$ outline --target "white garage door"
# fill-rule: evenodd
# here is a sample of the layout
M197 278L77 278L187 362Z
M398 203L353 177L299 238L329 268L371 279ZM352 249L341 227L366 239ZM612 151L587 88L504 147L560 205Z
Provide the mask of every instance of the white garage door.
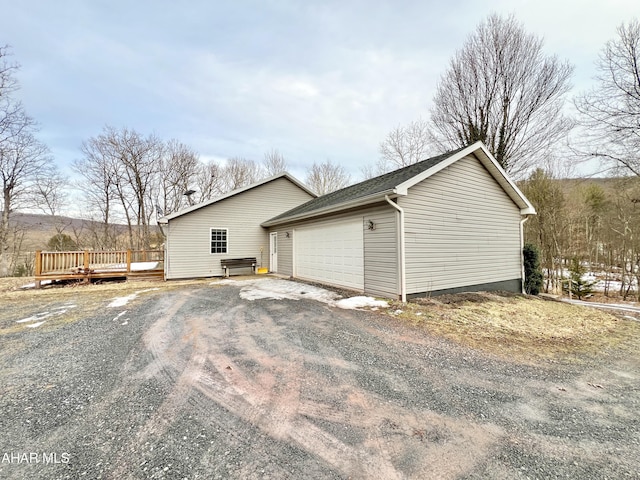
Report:
M363 226L362 219L334 223L328 223L321 226L306 227L295 230L294 237L295 250L294 254L295 276L306 279L358 289L364 289L363 242Z

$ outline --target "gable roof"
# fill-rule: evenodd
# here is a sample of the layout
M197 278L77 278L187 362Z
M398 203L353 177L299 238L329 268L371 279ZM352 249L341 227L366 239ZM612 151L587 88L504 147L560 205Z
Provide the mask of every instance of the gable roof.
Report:
M220 196L192 206L187 207L183 209L168 215L166 215L158 219L158 223L165 224L170 220L181 216L221 201L273 181L281 178L285 178L313 197L317 197L317 194L311 190L301 182L287 172L284 172L259 181L247 186L236 189Z
M384 196L395 197L408 194L409 188L463 158L473 154L484 166L521 210L522 215L535 214L535 209L518 188L509 178L506 173L481 142L477 142L472 145L442 154L342 189L313 199L261 224L266 227L283 223L287 221L299 220L385 200Z

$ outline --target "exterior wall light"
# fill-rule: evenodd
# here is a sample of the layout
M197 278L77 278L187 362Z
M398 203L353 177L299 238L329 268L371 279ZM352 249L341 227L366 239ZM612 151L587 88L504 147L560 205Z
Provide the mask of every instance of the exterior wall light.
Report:
M368 220L368 227L367 225L368 230L375 230L376 226L374 222L372 220Z

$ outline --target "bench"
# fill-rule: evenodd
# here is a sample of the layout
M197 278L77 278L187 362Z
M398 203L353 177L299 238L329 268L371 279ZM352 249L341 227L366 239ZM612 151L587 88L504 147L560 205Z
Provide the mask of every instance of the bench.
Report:
M224 272L224 276L227 277L229 276L229 270L233 268L244 268L251 267L254 274L256 273L256 269L257 259L254 257L250 257L248 258L226 259L221 259L220 261Z

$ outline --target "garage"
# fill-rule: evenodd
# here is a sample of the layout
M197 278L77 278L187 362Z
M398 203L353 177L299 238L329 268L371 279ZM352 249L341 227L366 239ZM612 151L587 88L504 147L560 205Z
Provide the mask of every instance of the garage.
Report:
M335 222L299 228L294 231L294 276L301 278L360 290L364 290L363 235L363 219L359 218L340 222Z

